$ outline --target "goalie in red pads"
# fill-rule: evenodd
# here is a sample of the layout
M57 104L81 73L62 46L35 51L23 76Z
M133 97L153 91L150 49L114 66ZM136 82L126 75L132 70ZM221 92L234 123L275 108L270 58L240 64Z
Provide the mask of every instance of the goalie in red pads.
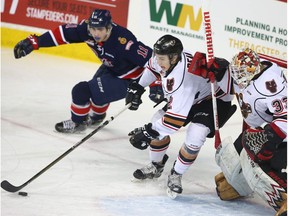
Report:
M255 192L275 210L277 216L287 215L287 174L286 170L287 164L287 82L285 76L282 71L276 64L269 61L261 61L257 54L253 50L246 48L234 56L229 66L229 71L227 70L222 79L218 81L218 85L225 87L230 86L233 90L238 100L243 117L245 128L234 143L224 140L217 150L216 155L216 161L223 171L215 176L216 187L219 197L223 200L232 200L239 197L243 197Z

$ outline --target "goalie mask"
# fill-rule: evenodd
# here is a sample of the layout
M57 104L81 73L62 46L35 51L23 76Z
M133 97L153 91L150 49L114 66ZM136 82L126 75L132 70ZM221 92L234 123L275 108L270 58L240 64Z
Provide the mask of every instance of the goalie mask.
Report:
M229 66L229 70L232 77L240 88L243 89L247 87L252 79L253 79L255 75L259 74L261 72L260 65L261 67L260 59L257 54L257 53L247 47L240 52L236 55L233 58Z

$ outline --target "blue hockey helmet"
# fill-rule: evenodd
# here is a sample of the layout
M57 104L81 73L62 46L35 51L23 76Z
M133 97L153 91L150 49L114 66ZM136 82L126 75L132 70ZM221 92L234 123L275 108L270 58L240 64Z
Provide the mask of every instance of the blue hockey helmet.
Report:
M107 26L112 24L112 19L111 14L109 10L99 9L97 9L93 11L89 19L88 25L90 26L88 27L107 27Z

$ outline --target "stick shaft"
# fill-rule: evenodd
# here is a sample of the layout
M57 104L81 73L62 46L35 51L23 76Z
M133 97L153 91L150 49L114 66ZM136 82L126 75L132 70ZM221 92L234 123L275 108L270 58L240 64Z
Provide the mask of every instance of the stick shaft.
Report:
M1 187L5 190L9 192L16 192L20 190L33 181L49 169L66 156L91 137L107 125L123 112L130 107L131 104L129 103L115 115L110 117L111 118L107 120L100 125L94 130L70 148L57 158L41 170L27 181L21 185L19 186L15 186L11 184L6 180L2 181L1 183Z
M260 53L258 53L258 56L263 59L276 63L278 65L283 68L287 68L287 61L285 60L270 56Z
M208 69L210 67L209 62L211 62L210 60L214 59L214 51L213 46L212 33L211 22L210 13L207 8L208 7L205 7L203 12L205 29L206 47L207 51L206 55L207 65ZM212 103L213 107L213 113L215 132L215 148L216 148L221 144L221 140L220 135L218 117L217 104L215 86L215 78L214 76L211 80Z

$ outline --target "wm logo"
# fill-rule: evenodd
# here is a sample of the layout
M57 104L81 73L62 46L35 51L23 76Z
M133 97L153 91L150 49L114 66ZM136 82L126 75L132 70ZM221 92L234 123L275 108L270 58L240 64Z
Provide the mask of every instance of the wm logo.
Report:
M200 28L202 23L203 18L202 15L202 8L195 12L193 6L179 3L176 4L174 11L173 10L171 6L171 2L167 0L162 0L160 4L159 8L157 8L156 3L157 0L149 0L150 6L150 17L151 21L157 22L160 23L163 16L164 16L164 12L166 14L167 24L169 25L176 26L182 28L184 28L187 21L189 21L190 25L190 29L195 31L199 31Z

